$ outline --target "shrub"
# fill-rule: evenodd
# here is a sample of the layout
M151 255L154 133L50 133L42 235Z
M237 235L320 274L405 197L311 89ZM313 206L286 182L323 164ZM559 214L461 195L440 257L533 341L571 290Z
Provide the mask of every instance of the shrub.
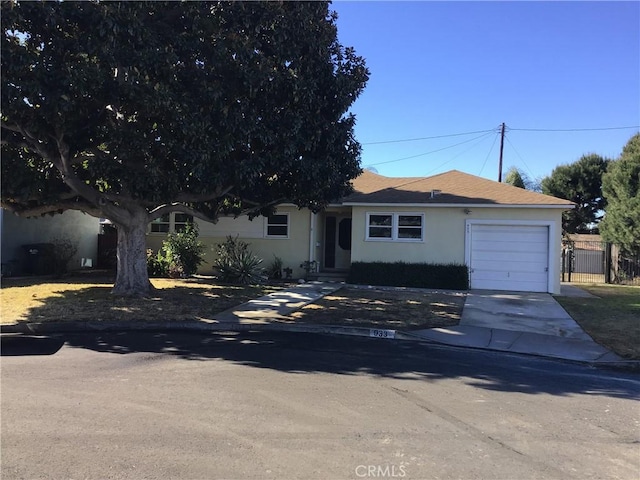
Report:
M192 224L187 224L184 231L176 233L170 233L167 239L163 243L164 255L168 262L168 269L169 273L173 272L174 276L178 271L182 271L179 276L186 276L195 274L198 268L204 261L204 256L205 248L202 242L198 240L199 233L197 227Z
M168 276L168 263L161 250L154 254L154 251L151 249L147 249L147 267L148 273L150 277L164 277Z
M196 225L188 224L183 232L171 233L163 243L162 247L155 255L151 249L147 250L147 267L149 275L153 277L166 277L177 278L192 275L197 272L198 267L204 262L205 245L197 239L199 234Z
M283 262L281 258L275 255L274 254L274 259L271 263L267 268L265 272L269 279L281 279L283 271Z
M228 236L225 241L217 246L217 257L213 264L217 272L219 278L222 282L245 284L258 283L264 279L264 269L261 267L262 259L258 257L248 249L249 244L236 238Z
M52 248L52 268L54 275L61 276L67 273L69 263L76 253L78 249L76 244L66 237L59 237L51 240Z
M460 290L467 290L469 286L468 266L457 264L437 264L397 262L393 263L379 262L352 262L347 282L355 284L366 284L384 286L399 286L421 288L430 288Z

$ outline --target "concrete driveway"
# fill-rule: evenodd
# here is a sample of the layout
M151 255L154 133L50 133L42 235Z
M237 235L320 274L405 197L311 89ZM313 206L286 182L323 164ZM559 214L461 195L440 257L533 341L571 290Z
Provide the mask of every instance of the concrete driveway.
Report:
M454 327L430 329L413 332L416 336L432 341L449 345L478 348L542 356L593 363L616 363L622 361L620 357L595 342L570 316L550 294L536 293L473 290L468 293L459 325ZM584 292L574 287L563 287L563 294L584 296Z
M467 297L461 319L460 325L533 333L591 341L591 338L569 315L550 294L540 293L488 291L472 291Z

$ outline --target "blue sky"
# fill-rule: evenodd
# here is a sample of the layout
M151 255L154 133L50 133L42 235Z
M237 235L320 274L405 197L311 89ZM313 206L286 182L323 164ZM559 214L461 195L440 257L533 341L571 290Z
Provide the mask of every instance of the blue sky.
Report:
M640 2L398 2L336 1L330 7L338 13L338 35L342 45L351 46L366 59L371 75L368 86L350 110L357 115L356 136L363 145L362 167L374 166L380 174L390 176L426 176L454 169L496 180L498 175L499 125L505 122L504 170L515 165L532 178L548 176L556 165L570 163L591 152L615 159L628 139L640 129L569 132L536 132L517 129L589 129L640 125ZM484 131L490 132L408 142L374 143Z

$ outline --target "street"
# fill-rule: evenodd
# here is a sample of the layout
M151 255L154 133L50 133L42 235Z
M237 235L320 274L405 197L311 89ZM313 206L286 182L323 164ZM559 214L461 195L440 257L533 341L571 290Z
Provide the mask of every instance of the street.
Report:
M442 479L533 479L640 478L640 375L522 356L381 339L285 333L145 333L70 334L57 337L2 336L2 479L140 479L346 479L369 478Z

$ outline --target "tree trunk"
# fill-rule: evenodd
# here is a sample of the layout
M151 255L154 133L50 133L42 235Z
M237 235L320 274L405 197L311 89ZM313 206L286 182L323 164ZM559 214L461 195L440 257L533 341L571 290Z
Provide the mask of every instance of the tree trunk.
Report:
M116 281L112 293L117 295L132 296L149 296L154 289L153 285L149 281L146 258L146 233L147 223L146 215L134 216L133 221L127 225L118 224L117 265L117 272Z

